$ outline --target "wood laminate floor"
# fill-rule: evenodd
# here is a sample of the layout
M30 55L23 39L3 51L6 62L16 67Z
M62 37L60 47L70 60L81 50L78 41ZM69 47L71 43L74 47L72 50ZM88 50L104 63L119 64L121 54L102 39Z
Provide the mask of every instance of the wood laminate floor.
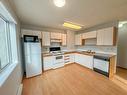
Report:
M117 75L122 78L126 80L127 82L127 69L122 68L118 67L117 68L116 75Z
M24 85L23 90L23 95L127 95L127 93L125 90L118 86L106 77L93 71L76 64L71 64L59 69L53 70L48 71L43 73L43 75L35 77L28 79L24 79L23 82Z

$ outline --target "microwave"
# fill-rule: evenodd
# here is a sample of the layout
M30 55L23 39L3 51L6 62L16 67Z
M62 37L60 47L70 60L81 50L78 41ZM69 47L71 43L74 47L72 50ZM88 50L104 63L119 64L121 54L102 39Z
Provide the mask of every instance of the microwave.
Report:
M54 52L61 51L61 48L59 47L50 47L49 51L50 49L50 52Z
M39 42L38 36L28 35L24 35L24 42Z

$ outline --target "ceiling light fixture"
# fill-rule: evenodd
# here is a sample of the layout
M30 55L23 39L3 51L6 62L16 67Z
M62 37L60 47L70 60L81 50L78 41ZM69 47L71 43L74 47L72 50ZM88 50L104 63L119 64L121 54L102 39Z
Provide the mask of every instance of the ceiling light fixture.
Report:
M78 29L76 30L83 28L81 26L67 22L66 22L62 25L65 27L71 28L74 29Z
M53 0L55 5L58 7L63 7L65 4L66 3L65 0Z

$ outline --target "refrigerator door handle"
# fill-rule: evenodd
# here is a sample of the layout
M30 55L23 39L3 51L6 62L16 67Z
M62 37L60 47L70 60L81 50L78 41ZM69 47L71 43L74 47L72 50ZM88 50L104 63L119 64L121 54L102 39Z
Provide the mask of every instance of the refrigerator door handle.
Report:
M30 48L30 63L32 64L31 52L31 45Z

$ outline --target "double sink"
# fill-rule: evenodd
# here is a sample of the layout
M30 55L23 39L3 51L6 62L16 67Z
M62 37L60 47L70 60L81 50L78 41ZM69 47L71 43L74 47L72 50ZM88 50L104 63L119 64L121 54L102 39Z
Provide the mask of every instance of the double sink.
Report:
M89 51L77 51L80 53L92 56L97 57L110 58L115 55L113 54L101 53L97 53L91 50L87 50Z

